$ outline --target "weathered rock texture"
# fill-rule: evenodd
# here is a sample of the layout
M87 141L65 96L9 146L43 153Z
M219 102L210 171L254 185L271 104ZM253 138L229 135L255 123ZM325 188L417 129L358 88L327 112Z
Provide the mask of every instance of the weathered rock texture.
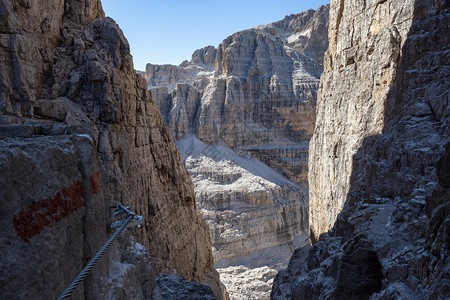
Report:
M255 268L251 268L241 265L217 270L220 272L222 282L226 285L231 298L236 299L255 299L262 300L269 299L273 281L274 278L278 271L267 266Z
M176 140L193 134L205 143L221 143L232 149L247 152L263 161L297 183L307 184L307 146L314 129L315 115L316 95L322 68L321 62L327 45L328 6L322 6L317 11L311 10L295 15L288 16L281 21L236 33L224 40L217 49L211 46L196 51L189 62L185 62L179 66L164 65L160 66L148 64L145 77L158 105Z
M150 88L167 87L171 90L175 88L177 84L184 83L190 83L194 82L200 72L209 72L214 71L215 67L216 51L215 47L211 46L209 46L196 50L192 55L191 61L184 61L180 66L170 65L159 65L147 64L145 72L140 73L145 79L147 81Z
M317 124L311 147L310 160L311 164L310 183L312 237L316 237L335 223L332 230L320 236L319 242L313 246L302 271L301 256L293 257L288 269L275 280L272 297L279 300L289 296L295 299L339 299L344 298L367 299L447 299L450 295L450 266L448 238L450 197L449 172L450 126L449 89L449 36L446 32L450 23L449 1L370 1L365 3L345 1L331 1L330 16L330 47L325 58L325 69L319 94Z
M96 158L94 146L89 137L79 134L44 136L43 129L32 126L1 126L2 133L9 131L14 138L3 135L0 144L1 170L0 187L0 196L2 209L1 224L2 228L1 237L2 248L0 281L2 298L23 299L36 296L42 299L53 298L77 275L72 269L80 270L87 256L92 256L101 245L101 241L105 235L98 231L85 231L85 224L95 225L106 223L107 210L101 204L104 199L102 183L99 176L100 166ZM56 129L52 126L45 126L44 131L50 133ZM96 269L95 276L99 270L106 271L105 266ZM60 263L69 267L53 268ZM83 289L78 289L78 297L82 294ZM97 291L93 291L93 296L98 296ZM61 127L61 133L67 128ZM89 181L96 182L95 187ZM92 211L90 215L85 212Z
M0 124L34 124L38 125L5 126L5 136L15 138L17 131L26 131L27 126L41 128L63 124L80 125L88 138L72 136L42 138L44 142L22 141L21 138L5 140L5 149L21 149L5 153L2 159L2 229L8 234L2 240L2 250L8 253L2 264L18 263L18 268L7 268L12 272L2 272L1 298L14 297L10 284L24 274L39 271L46 276L35 275L29 288L19 290L27 298L54 298L110 234L106 231L110 221L109 206L120 202L130 204L133 210L144 217L144 227L135 231L136 241L145 246L152 256L154 273L175 273L189 280L207 281L220 297L218 275L214 269L208 226L197 211L192 184L168 130L143 79L134 71L128 43L117 25L111 18L105 18L99 1L0 1ZM89 206L89 195L95 187L90 186L88 170L99 169L95 182L102 182L102 198L97 200L96 206ZM105 283L96 276L84 290L84 298L98 298L96 292ZM40 262L21 264L20 260L38 244L41 252L36 251L29 260ZM86 148L94 164L87 169L84 156L80 154ZM27 139L37 135L48 135L43 129L32 129ZM17 161L24 159L30 162L17 169L8 157ZM64 200L77 202L68 206L69 212L59 212ZM49 171L64 175L37 175ZM71 196L70 189L75 189L78 196ZM37 225L29 230L27 221ZM79 146L78 139L89 141ZM59 254L41 256L43 252ZM42 160L41 153L49 153ZM121 261L116 250L116 261ZM72 187L81 180L83 184ZM53 258L61 258L58 263ZM105 264L112 263L107 258ZM59 157L52 158L53 153Z
M160 274L156 279L156 284L152 298L154 300L167 300L165 299L178 300L190 299L195 300L212 300L216 299L213 294L212 290L208 286L198 283L194 283L190 282L183 278L172 274Z
M310 192L310 217L311 239L317 239L320 234L331 228L347 197L350 185L350 176L353 166L353 156L361 146L365 138L382 132L385 116L385 100L395 80L401 51L413 19L413 2L390 2L370 1L364 4L341 2L331 4L329 35L330 44L324 59L324 72L322 76L318 102L315 134L310 143L310 170L309 174Z
M250 156L240 154L222 145L207 145L192 136L185 139L179 140L176 144L182 154L185 165L191 175L193 182L198 205L210 228L216 267L226 267L237 264L244 264L253 256L252 265L264 265L274 267L282 261L287 262L290 256L290 251L283 253L283 245L290 244L292 249L304 245L307 229L307 204L306 193L302 187L289 181L267 166ZM264 255L257 251L263 249L273 249Z

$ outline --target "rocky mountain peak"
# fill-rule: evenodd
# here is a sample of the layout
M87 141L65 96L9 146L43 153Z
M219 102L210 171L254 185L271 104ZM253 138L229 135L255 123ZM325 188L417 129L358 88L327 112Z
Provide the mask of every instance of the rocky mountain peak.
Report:
M319 66L312 66L308 71L320 78L321 71L317 72L323 60L323 53L327 50L328 42L326 38L328 25L328 6L321 6L317 11L311 10L302 13L286 16L283 20L266 25L263 25L236 33L230 36L220 44L217 51L216 70L220 75L223 72L228 75L245 76L261 76L279 73L279 70L273 70L274 67L282 69L291 64L289 61L279 61L280 56L287 58L294 52L302 54L301 58L311 61L310 64L314 61L318 62ZM252 58L256 58L261 57L261 61L254 60L240 62L241 59ZM257 54L264 52L264 49L271 49L272 53L268 53L264 56ZM274 65L266 66L263 64L268 61L274 62ZM241 67L233 65L233 62L238 62ZM250 70L250 74L244 73L247 69ZM242 66L246 66L246 70L242 70ZM250 45L244 41L256 44ZM256 55L250 55L254 50ZM279 59L276 61L272 60L275 57ZM229 58L230 53L234 55ZM239 61L235 56L239 56ZM265 56L268 58L264 61ZM294 50L290 52L290 48Z
M322 6L316 11L312 10L287 17L282 21L241 31L228 37L215 49L211 46L195 51L190 62L185 62L179 66L164 65L160 66L148 64L145 77L166 121L169 125L176 141L193 134L206 143L221 143L231 148L246 151L261 158L277 156L274 145L278 145L294 155L296 163L290 167L281 159L277 162L273 161L273 166L295 181L306 184L306 168L301 157L313 130L316 93L322 68L320 55L308 56L296 50L295 47L306 53L307 45L313 45L318 52L325 51L326 35L328 6ZM215 69L210 65L215 55ZM302 33L309 31L307 40Z
M200 67L202 67L207 71L213 71L216 57L216 48L213 46L208 46L201 49L196 50L192 55L191 61L188 63L191 64L196 65ZM187 65L179 65L184 67Z

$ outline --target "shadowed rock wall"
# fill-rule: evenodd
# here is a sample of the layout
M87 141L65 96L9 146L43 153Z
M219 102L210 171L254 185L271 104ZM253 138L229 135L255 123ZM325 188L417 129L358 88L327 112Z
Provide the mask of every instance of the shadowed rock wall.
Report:
M449 1L428 1L419 0L399 3L394 1L370 1L362 5L357 1L331 1L330 48L319 95L317 127L312 142L310 183L311 187L311 237L319 239L306 255L294 255L291 259L288 269L277 276L272 293L272 299L312 299L337 299L344 298L367 299L446 299L450 296L448 237L450 187L448 183L449 134L450 112L448 97L450 86L447 79L450 73L448 56L449 36L445 33L450 23ZM309 249L303 248L296 253L306 253ZM319 235L331 227L330 231ZM373 55L379 57L372 61Z
M385 112L385 100L395 80L401 51L413 19L413 2L371 1L361 4L355 2L335 1L330 5L330 15L329 40L330 44L324 59L324 70L319 91L316 128L310 144L310 170L309 174L310 194L310 218L311 238L317 241L319 234L331 228L346 199L350 183L350 176L353 166L353 156L361 145L365 137L381 133L384 124Z

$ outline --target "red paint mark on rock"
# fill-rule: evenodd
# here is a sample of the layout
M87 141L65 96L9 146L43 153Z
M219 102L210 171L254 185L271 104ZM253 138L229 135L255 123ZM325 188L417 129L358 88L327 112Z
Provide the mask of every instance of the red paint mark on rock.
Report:
M97 172L90 176L90 191L91 195L94 195L100 193L102 190L102 184L101 180L100 171L97 171Z
M74 212L83 206L86 198L86 191L85 187L80 180L79 180L56 194L55 196L39 202L35 201L27 208L15 215L13 219L14 227L19 237L27 242L34 236L42 231L46 227L61 220L68 215Z

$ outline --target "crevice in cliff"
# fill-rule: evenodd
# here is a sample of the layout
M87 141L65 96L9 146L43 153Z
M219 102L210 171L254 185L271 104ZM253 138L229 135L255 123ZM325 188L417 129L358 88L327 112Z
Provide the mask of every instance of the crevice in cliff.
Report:
M343 15L344 11L344 4L345 0L340 0L338 12L336 20L336 32L334 36L334 44L335 48L338 42L339 34L339 29ZM337 54L335 53L336 49L334 49L334 54ZM334 55L333 58L334 60Z

